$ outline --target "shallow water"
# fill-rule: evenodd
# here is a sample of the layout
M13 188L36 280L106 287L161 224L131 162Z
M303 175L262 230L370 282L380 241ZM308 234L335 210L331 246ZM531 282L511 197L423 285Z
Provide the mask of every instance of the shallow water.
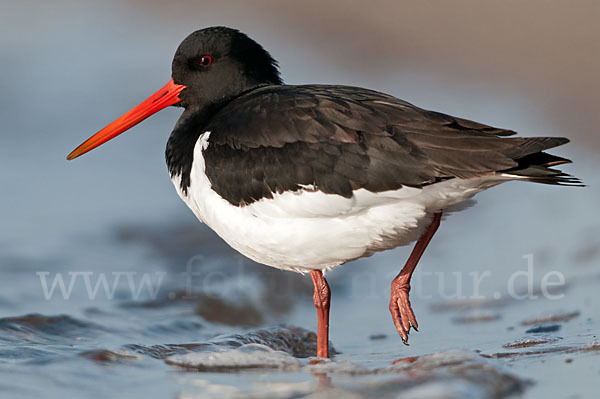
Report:
M514 263L503 264L497 259L488 259L485 269L499 276L480 286L480 298L474 298L467 274L451 275L472 268L461 264L472 255L463 253L465 246L484 246L486 242L473 233L450 247L456 227L476 221L448 219L421 266L421 283L415 282L413 301L421 329L411 334L409 347L402 345L387 312L386 287L408 250L401 249L350 264L328 274L333 291L331 340L337 354L330 363L311 365L315 351L315 318L309 278L272 270L239 257L202 225L185 222L119 226L78 239L76 248L64 248L64 259L28 259L15 253L2 260L7 278L0 302L4 318L0 319L0 388L11 397L58 397L75 394L96 397L108 395L235 398L242 397L424 397L501 397L517 393L530 397L551 397L557 389L589 398L595 394L599 347L596 288L600 276L596 259L570 263L545 255L542 237L536 253L534 299L512 299L508 294L502 268L525 272L528 263L516 253ZM555 270L565 274L566 284L549 290L561 299L546 299L537 286L543 274ZM46 301L41 279L46 278L49 290L57 274L64 277L67 290L72 276L76 276L68 300L58 284L50 299ZM121 272L111 300L102 285L91 300L83 277L87 275L92 289L102 274L107 277L109 292ZM558 253L582 252L580 245L566 243ZM152 290L138 288L146 275ZM516 294L526 294L526 285L516 284ZM479 208L489 208L495 199L489 198ZM434 279L423 277L426 271L437 273ZM133 277L133 292L125 273ZM193 278L185 277L189 266ZM526 332L536 327L540 332Z
M404 247L349 264L327 275L332 289L331 340L336 353L332 361L313 365L316 320L310 278L257 265L235 253L191 215L176 196L163 163L164 143L179 111L167 110L79 162L67 163L63 157L84 138L168 80L170 59L177 41L190 30L191 22L161 25L163 30L143 29L152 17L115 3L100 7L64 2L46 8L13 5L1 28L14 31L26 21L36 21L30 30L0 39L5 72L0 77L2 97L3 144L0 148L0 186L2 190L0 248L0 397L122 397L233 398L345 397L482 398L518 395L531 398L596 396L599 371L599 302L596 288L600 280L600 226L596 211L599 195L597 155L577 144L556 151L578 161L567 168L591 186L585 189L568 189L511 183L478 195L479 205L446 218L415 275L411 297L421 331L411 333L409 347L402 345L387 310L390 283L411 250ZM531 113L497 123L533 134L561 133L542 116ZM491 112L467 90L457 91L452 107L471 111L470 117L483 120ZM336 76L338 66L323 66L317 77L302 75L296 63L282 65L292 79ZM415 84L401 90L405 98L424 97ZM273 52L294 61L294 50L279 46ZM366 77L360 85L375 86L382 77ZM429 76L413 71L412 79L425 82ZM507 103L523 101L509 96L492 101ZM32 63L32 54L46 62ZM194 24L210 24L208 17ZM388 90L401 96L400 87ZM531 285L527 273L531 261Z

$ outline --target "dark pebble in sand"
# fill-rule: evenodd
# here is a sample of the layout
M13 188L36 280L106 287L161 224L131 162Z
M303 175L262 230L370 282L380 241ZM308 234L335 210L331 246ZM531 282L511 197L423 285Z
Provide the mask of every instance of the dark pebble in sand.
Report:
M559 324L553 323L543 323L536 325L526 331L526 333L539 333L554 332L558 331L561 327Z
M504 348L516 349L521 348L525 348L543 344L554 342L558 339L557 338L545 337L538 337L534 338L526 338L520 339L510 343L503 345Z
M91 351L86 351L79 354L79 356L95 361L100 362L113 362L121 360L141 359L137 356L130 355L117 353L107 350L89 350Z
M580 315L580 311L573 311L575 312L560 313L550 314L545 316L537 317L525 320L520 323L523 325L534 325L543 323L562 322L566 322Z
M537 350L530 351L508 352L491 354L491 355L484 354L483 357L488 358L508 358L524 356L531 356L561 353L595 352L600 351L600 342L594 341L580 346L557 346L551 347L541 348Z

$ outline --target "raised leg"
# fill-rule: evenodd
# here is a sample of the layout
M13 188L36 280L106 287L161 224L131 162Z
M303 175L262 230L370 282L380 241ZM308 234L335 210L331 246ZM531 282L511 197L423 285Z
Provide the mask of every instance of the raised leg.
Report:
M433 219L427 230L416 243L414 248L404 267L391 284L391 296L389 308L395 325L405 345L408 345L408 336L411 326L418 331L418 325L409 300L410 285L410 281L415 268L426 248L439 226L442 214L441 212L435 214Z
M318 317L317 344L317 357L329 358L328 341L330 298L330 290L327 282L321 271L317 270L314 270L310 272L314 287L314 304L317 309Z

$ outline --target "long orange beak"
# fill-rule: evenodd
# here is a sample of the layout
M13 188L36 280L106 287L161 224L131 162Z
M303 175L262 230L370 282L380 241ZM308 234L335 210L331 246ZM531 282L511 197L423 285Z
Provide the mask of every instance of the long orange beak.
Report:
M168 106L175 104L181 101L178 96L186 86L177 84L171 79L166 85L140 104L111 123L85 141L67 156L67 160L72 160L82 155L108 141L136 125L153 114Z

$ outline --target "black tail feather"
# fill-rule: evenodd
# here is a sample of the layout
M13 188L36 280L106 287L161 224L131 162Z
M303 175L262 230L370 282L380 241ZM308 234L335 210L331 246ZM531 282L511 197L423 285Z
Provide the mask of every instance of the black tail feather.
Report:
M501 173L513 175L522 177L531 182L554 185L578 186L583 187L585 186L581 180L560 170L551 168L553 166L572 163L571 160L541 151L539 151L514 160L518 163L518 166L501 172ZM543 149L555 147L570 142L565 138L551 138L556 140L547 140Z

